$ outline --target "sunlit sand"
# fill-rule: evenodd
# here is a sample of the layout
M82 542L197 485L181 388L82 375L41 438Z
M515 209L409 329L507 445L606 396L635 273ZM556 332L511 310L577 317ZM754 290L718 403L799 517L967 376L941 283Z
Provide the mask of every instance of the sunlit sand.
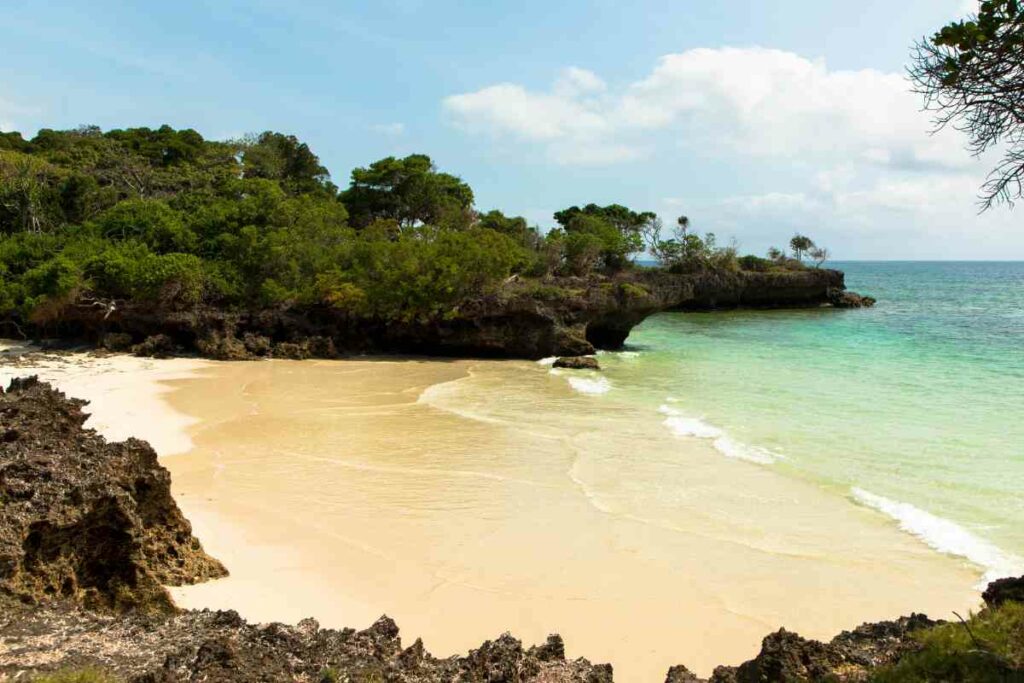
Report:
M180 503L208 549L232 569L229 579L174 591L182 606L232 608L251 619L293 621L312 615L326 625L364 627L384 612L397 620L408 643L419 636L437 656L463 651L507 630L530 644L555 631L565 636L569 654L614 663L617 681L661 680L669 664L682 663L706 675L715 664L740 662L756 653L762 636L782 626L821 639L861 623L921 610L940 617L976 604L978 572L957 560L943 557L844 496L746 462L725 458L705 441L676 438L660 425L661 418L615 402L614 394L582 394L537 363L360 359L336 362L274 362L206 365L167 397L176 409L201 420L188 430L196 446L190 453L166 458Z

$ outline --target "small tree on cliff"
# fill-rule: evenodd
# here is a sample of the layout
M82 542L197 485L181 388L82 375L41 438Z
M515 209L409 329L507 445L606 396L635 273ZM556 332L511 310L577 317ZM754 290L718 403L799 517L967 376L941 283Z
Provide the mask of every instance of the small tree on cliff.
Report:
M815 263L815 267L820 268L822 264L830 258L830 254L827 248L815 246L808 251L809 255Z
M813 241L808 237L798 233L791 238L790 243L790 247L794 253L795 258L799 261L803 261L803 255L816 246Z

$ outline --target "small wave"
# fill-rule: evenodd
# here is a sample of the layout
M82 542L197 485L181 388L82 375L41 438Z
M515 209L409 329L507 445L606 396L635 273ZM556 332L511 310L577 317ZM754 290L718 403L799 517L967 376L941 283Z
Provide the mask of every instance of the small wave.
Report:
M996 579L1020 575L1024 570L1024 560L1006 553L990 542L978 537L954 522L934 515L911 504L892 500L855 487L850 490L856 502L879 511L898 522L900 529L916 537L930 547L940 552L964 558L985 570L979 589Z
M599 395L604 394L610 391L612 387L611 382L605 377L588 378L584 377L568 377L568 384L576 391L580 393L592 395Z
M677 436L712 440L714 448L725 456L764 465L772 464L782 457L766 449L742 443L725 434L722 430L699 419L683 415L680 411L667 405L659 406L659 412L667 416L663 423Z
M596 509L601 512L608 514L613 512L611 508L603 503L580 475L578 471L580 461L578 456L573 462L567 473L569 477L580 490L589 503Z
M714 448L726 456L764 465L774 464L781 456L761 447L753 446L739 442L727 436L722 436L714 440Z
M545 366L552 366L557 361L557 357L553 356L545 358L536 361L538 365Z
M599 350L595 353L599 357L607 357L632 360L640 357L640 352L636 351L630 351L626 350L620 351Z

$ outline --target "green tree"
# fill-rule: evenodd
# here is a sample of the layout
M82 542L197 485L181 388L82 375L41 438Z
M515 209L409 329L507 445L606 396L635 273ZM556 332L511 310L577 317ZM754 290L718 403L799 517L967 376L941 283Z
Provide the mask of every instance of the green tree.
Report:
M645 229L656 216L653 212L636 212L622 205L614 204L602 207L595 204L588 204L582 208L574 206L555 213L554 217L569 236L578 233L586 233L601 240L601 260L607 269L618 270L628 266L630 255L643 250ZM592 240L585 241L592 245Z
M953 126L969 136L969 150L976 155L1001 145L1003 157L991 172L981 191L981 208L986 209L1000 202L1012 203L1024 196L1024 5L1018 0L984 0L976 14L967 19L949 23L931 37L917 42L909 72L918 93L924 97L926 108L936 113L935 129Z
M797 261L802 261L804 254L815 247L813 240L798 233L791 238L789 245Z
M158 200L127 200L119 203L98 217L95 223L99 231L105 238L113 240L139 240L157 253L188 252L194 250L197 244L197 237L192 231L186 228L180 215L169 207L165 202Z
M472 189L458 177L437 171L430 157L418 153L401 159L390 157L377 161L365 168L352 170L350 187L342 193L341 198L348 210L352 225L361 228L381 219L394 220L404 229L426 224L460 229L468 227L472 221L471 209L474 199Z
M268 131L256 136L249 136L238 142L242 149L242 160L245 178L261 178L279 181L284 189L293 194L326 191L332 194L336 193L336 188L330 181L330 174L306 143L301 142L294 136Z
M30 231L38 232L51 227L57 222L54 209L57 203L57 194L51 182L57 173L54 167L46 162L24 153L9 151L0 151L0 232Z

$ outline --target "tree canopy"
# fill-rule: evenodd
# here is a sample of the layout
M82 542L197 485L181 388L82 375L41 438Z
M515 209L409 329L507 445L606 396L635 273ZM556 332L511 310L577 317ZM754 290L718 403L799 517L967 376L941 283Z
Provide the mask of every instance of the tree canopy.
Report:
M1000 148L1003 156L992 171L981 191L981 208L986 209L999 203L1011 204L1024 196L1024 5L1018 0L985 0L970 18L949 23L932 36L919 42L915 48L909 72L918 93L922 94L927 108L935 113L936 129L951 126L968 134L970 151L977 156L992 148Z
M365 168L357 168L352 171L350 187L340 197L348 208L353 226L364 227L378 220L395 220L403 229L423 224L432 224L459 228L467 226L471 220L470 212L474 199L472 189L458 177L437 171L429 155L416 154L400 159L389 157L378 161Z
M106 131L86 126L70 131L42 130L29 141L17 133L0 133L0 325L29 321L42 325L59 320L69 307L90 307L100 302L175 310L200 305L228 308L323 306L348 314L394 319L451 315L465 299L491 293L519 277L608 274L634 266L630 256L643 249L643 235L660 226L655 214L615 204L574 206L554 214L559 225L545 234L522 218L497 211L476 212L472 188L458 177L438 170L428 156L389 157L352 171L350 186L340 193L310 146L289 135L270 131L230 141L209 141L193 130L134 128ZM713 236L687 235L683 224L684 244L663 240L662 263L675 269L738 268L734 249L715 247Z

